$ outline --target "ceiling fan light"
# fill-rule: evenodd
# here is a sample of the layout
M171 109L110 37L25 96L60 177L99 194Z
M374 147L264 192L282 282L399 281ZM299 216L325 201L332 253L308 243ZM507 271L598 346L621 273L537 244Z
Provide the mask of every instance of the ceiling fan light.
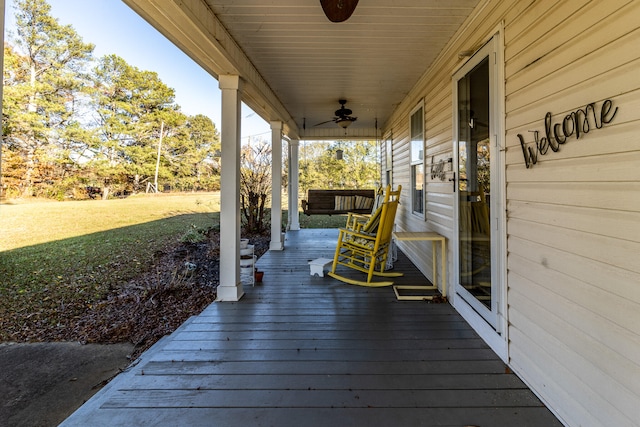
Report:
M336 122L341 128L345 129L350 126L350 125L352 122L351 120L345 119L340 119Z

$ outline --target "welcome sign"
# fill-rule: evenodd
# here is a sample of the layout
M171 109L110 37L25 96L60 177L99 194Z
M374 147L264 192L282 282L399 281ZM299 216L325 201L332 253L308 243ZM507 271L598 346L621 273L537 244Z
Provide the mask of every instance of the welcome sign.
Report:
M573 135L577 139L586 134L594 128L599 129L605 125L611 123L618 111L618 107L613 108L613 103L609 98L599 105L595 102L589 104L583 108L574 111L566 115L561 122L553 123L552 115L549 111L545 116L544 123L544 136L540 139L540 131L534 131L534 143L528 145L521 134L516 135L519 139L523 153L525 162L527 168L531 167L537 163L539 155L545 155L549 153L549 149L553 152L559 151L561 145L565 144Z

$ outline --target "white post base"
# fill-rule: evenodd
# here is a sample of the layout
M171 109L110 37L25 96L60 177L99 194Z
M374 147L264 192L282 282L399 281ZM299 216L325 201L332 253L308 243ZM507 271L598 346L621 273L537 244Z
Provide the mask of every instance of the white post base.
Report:
M270 244L270 250L282 251L284 249L284 245L282 241L271 241Z
M275 240L277 239L277 235L275 235L276 238L274 239L274 235L272 232L272 239L270 242L270 250L275 250L279 251L284 250L284 243L286 235L287 234L283 232L279 234L280 238L280 241Z
M217 294L216 302L233 301L239 301L244 294L242 283L240 283L236 286L221 286L223 285L218 286L216 290Z

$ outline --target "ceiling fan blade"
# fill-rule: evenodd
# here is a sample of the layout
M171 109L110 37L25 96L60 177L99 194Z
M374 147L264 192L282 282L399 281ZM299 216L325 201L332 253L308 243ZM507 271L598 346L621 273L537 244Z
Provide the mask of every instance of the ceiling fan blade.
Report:
M321 5L326 16L332 22L342 22L347 20L353 13L358 3L358 0L320 0Z
M313 127L321 125L332 122L335 122L335 119L331 119L333 120L329 120L322 122L318 123L314 125L313 126Z

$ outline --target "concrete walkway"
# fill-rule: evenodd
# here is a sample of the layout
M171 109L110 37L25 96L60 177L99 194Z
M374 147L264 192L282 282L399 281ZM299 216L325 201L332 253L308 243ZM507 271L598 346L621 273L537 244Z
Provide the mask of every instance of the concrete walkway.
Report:
M131 363L128 356L133 350L133 344L120 344L102 345L94 344L82 345L78 343L53 342L51 343L8 343L0 344L0 394L2 401L0 408L0 426L15 427L41 427L56 426L66 418L103 387L106 382Z

